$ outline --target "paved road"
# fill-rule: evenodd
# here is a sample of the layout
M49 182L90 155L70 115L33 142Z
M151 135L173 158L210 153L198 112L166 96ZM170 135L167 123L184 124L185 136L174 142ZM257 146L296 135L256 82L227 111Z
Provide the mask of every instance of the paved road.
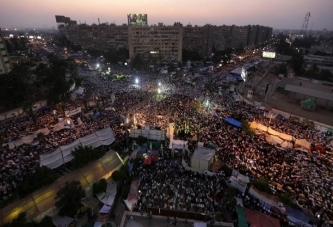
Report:
M54 205L55 201L55 197L58 190L68 181L79 180L84 188L88 190L94 182L105 176L107 177L111 176L113 170L122 164L122 163L117 154L113 151L109 151L100 159L88 165L83 168L73 171L59 178L51 185L43 188L31 194L23 199L17 201L0 210L0 225L10 222L16 217L17 217L19 213L26 212L28 220L36 219L40 219L46 214L54 213L55 209Z

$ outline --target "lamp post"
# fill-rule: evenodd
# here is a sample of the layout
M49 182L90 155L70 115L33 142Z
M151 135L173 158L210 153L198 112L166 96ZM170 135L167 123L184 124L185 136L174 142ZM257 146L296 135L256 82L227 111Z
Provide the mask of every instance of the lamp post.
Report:
M56 117L57 111L55 110L53 110L54 121L56 121Z
M71 132L71 122L69 118L66 120L67 125L69 125L70 129Z

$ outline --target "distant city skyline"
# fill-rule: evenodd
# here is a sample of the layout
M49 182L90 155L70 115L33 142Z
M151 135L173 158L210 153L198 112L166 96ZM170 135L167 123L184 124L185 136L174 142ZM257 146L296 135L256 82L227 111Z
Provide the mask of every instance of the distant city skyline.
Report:
M311 12L310 19L308 25L308 30L320 30L324 29L333 30L333 0L281 0L277 1L257 0L211 0L207 1L203 0L182 0L178 1L170 0L161 0L157 1L147 0L138 1L130 0L117 1L103 0L90 1L74 0L27 0L23 1L19 0L6 1L5 6L0 8L0 26L3 30L7 28L12 29L16 28L21 29L25 27L34 28L49 28L56 27L55 15L63 15L82 23L93 24L98 24L98 17L101 23L115 23L119 25L127 22L127 14L132 13L144 13L148 14L148 24L151 25L161 22L167 25L171 25L175 22L179 22L185 25L189 24L202 26L206 24L221 25L260 25L273 27L275 29L290 29L301 30L306 13Z

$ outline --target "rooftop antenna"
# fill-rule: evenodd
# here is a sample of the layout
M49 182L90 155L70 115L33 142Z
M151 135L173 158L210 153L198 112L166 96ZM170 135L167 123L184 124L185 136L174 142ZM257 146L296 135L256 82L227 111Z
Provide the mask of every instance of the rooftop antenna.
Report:
M310 17L310 12L308 12L305 17L301 31L301 34L305 36L307 31L308 22Z
M98 17L98 22L100 26L100 19Z

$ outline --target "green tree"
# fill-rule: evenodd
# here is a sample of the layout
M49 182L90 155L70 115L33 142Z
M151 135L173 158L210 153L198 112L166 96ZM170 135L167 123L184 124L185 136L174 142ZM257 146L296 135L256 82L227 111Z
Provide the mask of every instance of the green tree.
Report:
M255 133L254 130L250 127L250 123L246 120L244 120L241 122L242 130L246 133L252 135L256 134Z
M124 180L128 177L129 169L127 164L123 164L125 165L122 165L120 169L113 172L111 177L112 177L113 180L117 182L123 180Z
M101 179L97 182L93 184L93 195L95 196L101 193L106 191L107 187L107 182L104 178L102 179Z
M272 193L272 191L269 185L269 181L268 178L264 177L262 177L257 179L252 183L254 187L261 191L269 193Z
M287 37L281 37L277 42L276 47L275 49L277 53L283 55L287 55L291 56L293 52L292 48L291 47L290 43L286 42Z
M296 74L298 74L298 75L303 73L304 71L304 63L305 65L303 55L300 53L295 53L292 55L292 59L290 60L290 64Z
M22 107L22 111L27 114L27 116L31 117L32 120L36 131L37 129L37 125L36 118L34 114L33 108L33 104L31 100L27 100L23 103Z
M63 102L58 102L60 103L56 104L56 108L62 113L64 117L68 117L65 115L66 108L66 104Z
M40 222L38 225L40 227L55 227L55 226L53 222L51 217L47 216L45 216Z
M236 198L235 200L236 192L235 188L231 187L228 187L227 192L227 200L229 204L231 207L235 207L237 203Z
M304 75L306 77L310 79L314 79L317 78L317 74L315 70L311 69L310 69L306 71Z
M26 213L20 213L16 218L15 217L11 223L7 223L2 226L3 227L37 227L41 226L37 223L33 221L28 221L26 215ZM52 226L53 225L49 226L52 227Z
M327 81L331 81L332 83L333 79L333 75L331 71L329 70L324 69L326 70L321 70L318 76L318 79L320 80Z
M57 178L57 175L54 170L50 169L45 166L41 166L43 167L36 167L34 171L27 174L23 182L17 185L17 192L20 198L22 198L33 192L38 189L44 186L49 185L54 182Z
M106 152L105 150L101 148L97 148L95 149L89 146L78 146L80 147L76 147L72 153L72 154L74 158L72 162L74 168L80 168L95 160L102 157L105 153Z
M131 66L135 69L142 69L144 65L144 62L143 62L141 54L136 54L134 58L131 61Z
M281 74L285 75L286 77L287 73L288 69L287 70L287 65L285 64L280 64L278 68L278 73Z
M39 142L43 142L45 139L45 134L43 132L39 132L36 136L36 138Z
M184 62L191 61L199 61L203 60L203 58L200 54L200 53L196 51L192 51L184 49L182 51L182 59Z
M217 212L216 214L215 212L215 220L219 222L222 221L222 213L221 212Z
M61 216L65 216L74 217L79 209L81 205L81 201L85 196L85 192L82 187L81 183L78 181L71 181L70 183L66 182L65 186L58 191L56 197L54 198L58 201L55 204L56 207L60 209L58 214Z

